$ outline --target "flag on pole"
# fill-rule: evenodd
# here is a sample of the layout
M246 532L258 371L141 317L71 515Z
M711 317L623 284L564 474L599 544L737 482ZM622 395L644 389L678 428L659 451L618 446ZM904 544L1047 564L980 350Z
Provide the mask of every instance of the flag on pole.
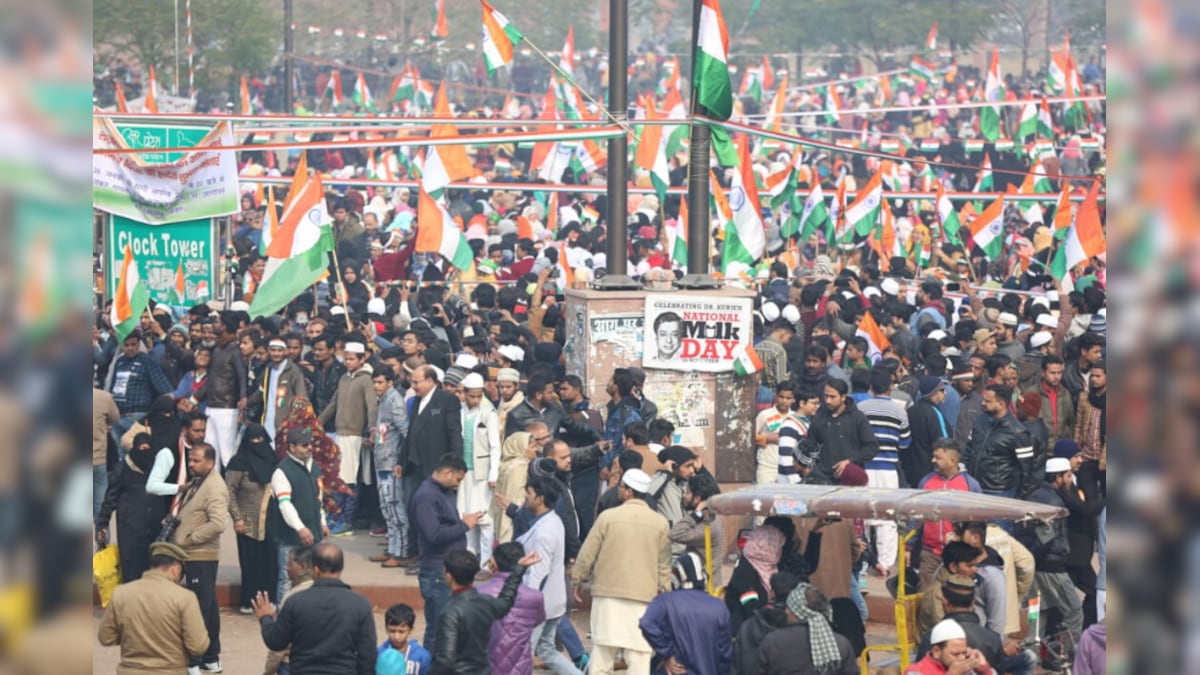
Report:
M1004 84L1001 78L998 48L994 48L985 81L984 98L986 102L996 103L1004 100ZM1000 138L1002 108L997 105L988 105L980 108L980 131L987 140L994 142Z
M118 344L137 328L149 302L149 292L142 279L133 255L131 244L127 243L123 251L123 259L119 278L110 313L110 319L116 333Z
M668 228L668 235L670 246L670 258L673 263L685 268L687 264L687 237L689 214L687 204L687 195L683 195L680 201L680 207L676 225L672 228Z
M121 113L125 113L129 112L128 105L121 85L119 80L114 80L115 94L115 103L117 111Z
M926 38L925 45L926 51L935 52L937 48L936 46L938 30L938 22L934 21L931 26Z
M879 217L880 206L883 199L882 179L883 175L882 169L870 179L864 188L860 189L854 202L846 209L845 214L847 225L851 227L857 235L864 236L871 232L875 227Z
M182 259L177 265L171 292L171 297L175 306L185 306L185 300L186 276L185 278Z
M913 55L910 60L908 71L910 76L927 84L934 82L937 78L937 66L929 63L919 55Z
M805 242L821 227L828 227L830 215L825 204L823 193L820 183L818 181L813 187L804 203L803 210L800 217L800 241Z
M722 264L727 270L730 263L737 262L751 267L763 254L766 243L764 230L761 218L761 210L749 150L749 139L744 138L738 143L739 157L739 168L733 174L728 197L728 207L731 217L725 225L725 239Z
M649 172L652 184L655 189L661 204L665 203L666 191L669 186L669 169L666 152L666 142L664 136L664 125L644 125L638 142L634 165ZM647 120L653 120L659 118L654 108L653 97L648 97L646 110Z
M782 170L767 176L764 182L765 194L773 209L777 209L787 202L798 186L797 171L798 160L804 155L798 151L793 154L793 159Z
M890 341L879 326L872 313L868 311L864 313L857 326L856 335L867 339L868 347L867 355L872 362L877 361L881 356L883 351L889 349L891 345Z
M783 117L787 92L788 78L786 72L781 78L780 85L776 90L770 108L767 112L767 116L764 122L764 126L769 130L777 132L783 132Z
M657 96L666 96L673 89L678 90L680 85L681 72L678 57L672 57L672 59L664 64L665 76L659 80L656 90ZM665 107L669 110L669 106Z
M482 16L483 26L482 39L483 53L490 77L499 69L508 65L513 61L514 46L523 39L522 33L514 26L508 20L504 15L497 11L485 0L480 0L482 5Z
M361 107L373 113L378 113L373 97L368 87L363 73L359 70L353 94L354 101Z
M573 77L574 71L574 61L575 53L573 23L568 28L568 32L559 61L559 68L566 73Z
M271 239L267 252L267 260L262 279L251 303L249 312L252 318L272 314L284 307L327 273L330 252L334 249L331 225L332 219L327 211L323 187L319 176L307 176L306 169L300 190L291 190L277 231Z
M732 351L734 371L739 376L749 376L763 369L763 364L757 353L751 345L739 344Z
M989 260L997 259L1001 254L1004 241L1004 230L1003 215L1005 203L1004 197L1000 196L971 224L971 232L974 244L981 249Z
M446 0L435 0L435 10L434 25L431 31L431 37L437 40L443 40L449 36L448 23L446 15L445 6Z
M249 115L253 114L252 100L249 91L247 76L243 74L240 78L240 114L245 115Z
M344 102L344 97L341 80L340 72L334 69L330 74L322 99L327 94L331 96L331 106L335 108L341 106Z
M1084 201L1080 205L1073 224L1059 247L1051 264L1051 275L1060 280L1066 279L1068 273L1078 265L1106 252L1106 243L1098 206L1098 197L1099 181L1094 181Z
M440 202L428 193L423 183L419 187L417 235L415 247L415 251L437 253L443 256L453 265L461 270L469 270L473 262L473 252L459 226Z
M153 65L150 65L148 79L144 96L143 112L157 113L158 109L156 101L157 95L157 87L155 69Z
M469 179L474 176L475 170L464 145L444 145L438 146L438 153L445 167L450 179L456 181ZM434 103L434 117L449 119L453 117L449 107L445 79L440 84ZM443 137L458 136L458 131L456 125L449 123L438 123L433 125L430 133L430 137Z
M1053 235L1056 240L1061 240L1066 237L1074 220L1071 207L1070 196L1070 182L1064 180L1062 190L1055 211L1053 222Z
M825 105L825 118L828 124L834 125L839 124L841 104L834 85L830 85L826 87Z
M729 40L725 23L718 0L703 0L700 15L694 81L697 102L705 108L715 118L726 120L731 116L733 104L732 88L727 60Z
M936 185L936 208L940 223L941 230L947 243L958 245L962 244L960 232L961 228L961 221L950 200L946 195L942 184L939 180Z

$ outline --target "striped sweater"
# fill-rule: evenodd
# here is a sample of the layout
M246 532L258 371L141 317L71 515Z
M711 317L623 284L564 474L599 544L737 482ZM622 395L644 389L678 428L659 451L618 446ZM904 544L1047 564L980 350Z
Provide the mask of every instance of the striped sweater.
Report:
M859 408L866 417L879 444L879 451L873 459L867 462L864 468L870 470L897 470L900 450L908 448L912 439L905 405L887 396L872 396L858 403Z

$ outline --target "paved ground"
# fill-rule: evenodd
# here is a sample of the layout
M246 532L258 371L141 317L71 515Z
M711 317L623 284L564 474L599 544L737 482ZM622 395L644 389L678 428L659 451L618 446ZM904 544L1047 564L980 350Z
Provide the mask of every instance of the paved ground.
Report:
M406 576L402 570L381 568L378 564L368 562L367 557L383 550L378 544L382 539L368 536L364 531L351 536L332 539L345 551L344 581L367 595L376 607L376 629L380 641L384 640L383 610L395 602L412 602L414 597L419 599L416 576ZM241 615L234 605L222 610L222 660L225 672L234 675L256 675L261 672L266 650L261 641L258 626L253 616ZM235 535L230 527L221 537L222 558L218 574L218 585L224 595L228 595L228 589L241 583L237 561ZM93 641L93 673L114 673L119 659L119 649L104 647ZM891 625L872 623L868 627L868 641L873 645L895 640L895 631ZM588 637L588 614L586 610L572 611L572 619L586 647L590 648ZM887 595L882 582L872 576L869 580L868 597ZM423 619L419 610L415 635L420 639L424 630ZM97 607L95 613L97 623L103 611ZM890 621L889 615L876 617ZM230 597L231 605L237 600Z

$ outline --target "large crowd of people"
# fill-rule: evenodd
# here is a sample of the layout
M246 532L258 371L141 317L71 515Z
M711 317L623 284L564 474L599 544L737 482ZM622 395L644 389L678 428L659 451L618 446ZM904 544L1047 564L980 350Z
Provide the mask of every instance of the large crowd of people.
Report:
M589 385L566 369L564 287L596 278L606 266L608 222L628 219L629 275L682 270L667 248L679 197L631 199L631 214L611 214L603 194L488 188L447 192L475 256L467 270L416 248L416 193L408 188L349 188L337 181L365 176L369 152L308 150L307 164L325 176L339 267L276 314L253 317L248 312L264 270L260 247L266 207L249 182L226 242L239 267L227 301L175 307L152 303L133 332L117 341L106 307L98 307L94 344L94 513L97 545L119 538L122 580L100 624L100 642L122 646L121 672L222 672L217 562L238 559L241 612L260 618L267 673L531 673L536 660L555 673L609 673L622 662L631 673L851 673L865 645L864 575L892 576L905 565L924 596L915 620L922 643L910 673L1035 672L1040 660L1022 641L1021 609L1036 595L1041 629L1083 673L1103 670L1106 429L1105 260L1096 256L1059 279L1050 275L1054 211L1008 207L1003 255L945 240L933 200L892 199L899 247L888 257L866 244L841 249L818 231L806 240L779 234L787 212L767 209L765 257L746 277L728 280L754 289L754 340L762 359L752 448L718 450L755 453L755 482L955 490L1020 498L1066 508L1070 517L1048 523L925 522L906 550L897 522L768 518L740 536L704 507L722 488L697 451L674 443L675 426L645 395L650 373L631 362L605 375L607 401L588 400ZM972 190L985 157L995 173L993 190L1020 184L1035 164L1022 147L969 149L979 122L972 110L880 115L852 110L876 92L845 86L848 107L838 126L941 141L936 152L914 147L898 157L895 190ZM371 561L418 582L425 634L415 639L417 609L399 604L386 613L387 638L379 645L369 604L340 580L345 555L335 541L368 530L385 544ZM1085 128L1059 127L1061 147L1040 163L1056 187L1085 186L1103 173L1102 155L1082 142L1102 137L1102 105ZM803 156L798 188L854 189L880 168L877 157L817 150ZM528 148L501 146L471 150L479 182L538 182ZM900 89L905 100L941 105L971 98L966 86L918 87ZM298 163L247 152L244 175L288 174ZM753 172L764 178L793 161L788 153L757 152ZM590 652L569 618L590 597ZM887 340L884 346L865 340L858 327L868 314ZM672 159L672 184L685 184L683 154ZM821 104L803 93L788 105L800 113ZM709 580L704 559L707 527L716 556ZM573 177L580 184L603 185L603 171ZM227 527L236 531L236 552L219 546Z

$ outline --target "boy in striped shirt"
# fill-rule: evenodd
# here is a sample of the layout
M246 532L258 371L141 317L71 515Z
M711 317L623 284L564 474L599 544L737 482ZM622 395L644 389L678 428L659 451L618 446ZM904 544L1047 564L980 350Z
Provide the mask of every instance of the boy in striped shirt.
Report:
M869 487L896 488L900 487L898 468L900 450L907 449L911 441L907 412L903 403L891 398L892 378L890 371L882 367L874 367L870 374L870 397L858 403L859 410L866 416L879 445L879 451L864 467L867 474ZM881 576L886 576L888 568L895 564L897 552L898 538L896 522L887 520L869 520L865 523L874 530L878 557L876 572Z
M778 431L778 458L776 483L799 484L802 478L797 472L795 465L795 452L801 439L806 436L813 417L820 405L820 398L816 392L806 388L799 388L795 393L797 410L782 423Z
M755 422L755 440L757 448L756 459L756 472L755 483L760 484L775 483L779 470L781 454L779 450L780 429L789 418L794 418L795 390L792 384L785 382L776 385L773 406L758 413ZM791 457L789 453L786 458L791 462Z

